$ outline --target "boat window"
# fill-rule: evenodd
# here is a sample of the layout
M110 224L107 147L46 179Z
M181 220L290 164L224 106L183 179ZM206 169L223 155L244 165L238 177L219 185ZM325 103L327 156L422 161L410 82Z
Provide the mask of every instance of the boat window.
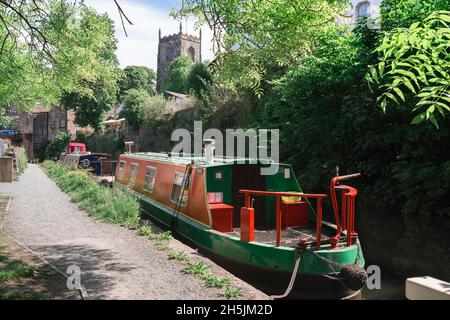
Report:
M188 180L184 181L183 182L184 177L184 173L179 172L175 172L171 196L171 201L184 207L187 205L189 194L189 185ZM183 187L184 184L184 189Z
M126 162L124 161L120 161L119 164L118 179L121 180L124 178L125 168Z
M223 203L223 192L208 192L208 203L212 204L217 203Z
M130 169L129 180L129 187L133 188L135 185L137 174L138 168L138 164L136 163L131 163Z
M149 193L153 192L155 181L157 168L155 167L147 166L146 169L144 183L144 188L143 186L144 191L149 192Z

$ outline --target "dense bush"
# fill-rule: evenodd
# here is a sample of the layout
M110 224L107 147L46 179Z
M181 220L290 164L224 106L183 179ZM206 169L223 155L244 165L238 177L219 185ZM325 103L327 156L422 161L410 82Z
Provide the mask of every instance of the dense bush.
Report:
M46 147L46 154L45 158L48 159L54 159L52 160L58 159L60 154L65 151L66 148L68 144L71 140L71 137L69 133L65 132L60 132L53 141L49 143Z
M126 92L122 109L119 116L125 118L130 126L136 129L141 125L145 123L147 124L151 124L163 119L166 114L166 104L167 102L163 96L159 95L152 96L146 91L142 89L131 89Z
M101 186L94 181L88 172L79 170L73 171L62 165L51 161L45 161L41 166L47 173L64 192L68 193L72 200L79 205L80 208L86 211L92 216L106 222L124 225L128 227L137 227L139 220L139 206L137 200L119 190L106 188Z

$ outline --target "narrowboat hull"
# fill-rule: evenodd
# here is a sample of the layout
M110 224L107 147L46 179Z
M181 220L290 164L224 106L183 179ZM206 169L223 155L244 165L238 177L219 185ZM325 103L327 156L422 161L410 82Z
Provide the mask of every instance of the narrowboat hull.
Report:
M139 200L142 211L158 222L172 229L176 235L180 236L214 259L218 263L226 266L235 274L268 294L279 295L283 294L289 284L295 265L297 253L295 248L271 245L257 242L244 242L238 237L219 232L179 212L174 214L174 210L115 181L114 186L134 196ZM354 245L331 250L307 251L302 251L300 266L297 274L294 289L288 298L325 299L341 299L358 293L363 287L353 290L348 288L340 277L338 267L356 263L359 267L364 268L364 259L358 242Z

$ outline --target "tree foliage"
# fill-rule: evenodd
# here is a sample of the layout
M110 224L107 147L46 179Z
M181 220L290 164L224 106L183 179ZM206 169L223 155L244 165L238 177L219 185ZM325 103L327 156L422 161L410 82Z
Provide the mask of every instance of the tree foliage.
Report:
M119 96L123 99L126 91L132 89L143 89L147 91L151 95L156 94L156 74L154 70L150 68L143 66L127 66L123 71L122 77L119 82Z
M113 22L105 15L100 15L82 3L52 0L38 1L27 1L14 0L10 1L0 1L0 74L0 105L11 103L25 111L34 107L37 102L49 106L61 104L61 97L65 96L64 101L75 103L66 107L75 109L77 115L86 114L78 119L80 123L88 123L98 128L99 119L91 118L82 110L87 102L86 109L94 110L94 115L100 115L105 109L104 105L115 99L117 75L116 41Z
M413 125L425 120L431 121L435 126L439 127L435 114L436 110L443 116L450 111L450 96L449 92L450 82L450 11L440 11L432 14L422 22L415 22L408 28L396 28L385 35L381 43L376 50L381 55L380 62L370 69L370 80L380 86L382 92L378 99L381 107L384 111L388 101L401 102L406 103L407 93L413 95L416 101L413 111L421 111L412 121Z
M336 15L342 11L347 1L343 0L276 0L272 1L258 0L250 1L228 0L187 0L184 7L175 15L179 17L192 14L199 18L201 23L206 23L213 31L214 48L217 57L215 62L220 71L229 75L228 79L253 89L257 95L261 95L267 65L273 64L285 66L297 61L303 56L311 52L311 47L317 39L322 30L334 26Z
M94 82L85 84L85 89L89 89L92 91L88 94L85 94L78 92L65 93L62 97L62 104L67 108L75 111L75 123L82 127L90 126L96 130L102 130L102 123L104 120L104 114L112 108L116 101L116 93L117 87L115 78L105 78L101 77Z
M188 91L193 92L197 97L208 92L208 88L212 81L212 76L210 73L207 65L202 63L192 65L192 67L187 78Z
M119 78L118 61L115 53L117 48L117 41L114 34L115 33L113 21L107 15L99 15L95 11L82 5L82 15L79 23L80 29L75 32L77 36L83 45L83 48L90 48L87 50L82 50L86 55L78 54L82 59L79 63L79 67L82 71L74 75L76 83L72 88L64 88L62 101L65 108L74 109L76 117L75 122L81 126L91 126L97 130L101 129L101 125L104 113L112 108L117 98L118 89L117 82ZM70 54L76 55L80 48L74 48L74 52L69 50Z
M136 129L141 125L145 123L147 124L151 124L160 120L164 117L165 113L166 101L163 96L158 95L152 96L144 89L129 89L126 93L120 114L120 117L127 119L129 125Z
M447 0L383 0L380 5L380 11L382 19L382 29L385 31L389 31L395 28L408 28L413 23L423 21L433 12L441 10L450 10L450 2Z
M328 187L330 177L334 176L336 166L340 167L341 173L362 172L363 176L355 182L361 191L358 195L358 212L376 220L381 211L394 215L450 215L450 203L447 196L450 184L447 178L450 173L449 148L435 146L446 146L450 138L449 119L443 120L445 127L437 133L431 125L410 126L408 104L402 104L397 108L390 108L384 113L377 106L376 96L372 94L364 77L368 70L368 64L377 56L372 54L373 48L366 46L362 40L366 35L335 33L323 39L313 55L305 58L274 83L272 88L258 105L255 122L250 126L268 128L280 128L280 145L281 159L293 164L303 188L318 193Z
M53 141L49 143L46 147L46 159L50 159L53 160L58 159L60 154L66 150L68 144L71 140L71 137L69 133L61 132L60 132Z
M172 61L167 70L164 80L164 90L171 91L181 93L188 93L189 89L188 78L194 63L189 57L182 55Z

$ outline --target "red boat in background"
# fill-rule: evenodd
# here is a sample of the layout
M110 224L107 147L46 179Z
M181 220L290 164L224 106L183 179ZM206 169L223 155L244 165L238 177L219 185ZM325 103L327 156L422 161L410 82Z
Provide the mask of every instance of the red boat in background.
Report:
M93 153L86 151L86 145L83 143L72 142L67 145L66 152L60 153L60 162L72 169L82 169L89 170L96 176L109 176L114 174L115 168L115 161L112 161L111 155L102 153Z
M72 154L80 154L87 153L86 149L86 145L83 143L71 142L67 145L66 150L66 151L60 154L60 156L59 161L62 163L66 163L66 159L67 155Z

